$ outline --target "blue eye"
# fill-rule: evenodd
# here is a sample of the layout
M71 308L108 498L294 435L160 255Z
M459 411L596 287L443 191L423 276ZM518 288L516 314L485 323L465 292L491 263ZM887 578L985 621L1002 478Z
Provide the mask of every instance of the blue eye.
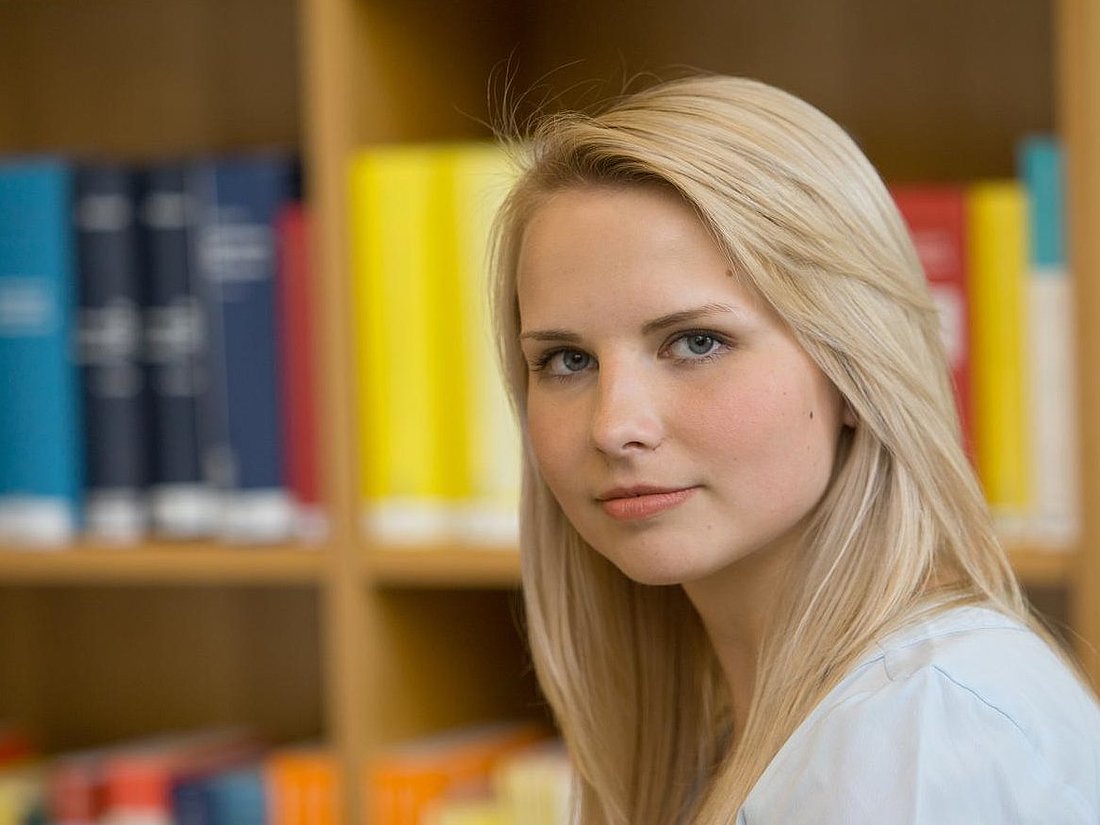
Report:
M592 356L580 350L564 349L549 351L540 357L531 367L536 371L543 371L554 377L566 378L589 369L595 362Z
M712 334L701 332L690 332L681 335L670 342L668 351L672 357L685 360L704 360L709 356L717 354L722 347L726 346L725 342Z
M563 371L567 373L581 372L591 364L592 359L590 355L581 351L573 350L562 350L552 354L548 361L551 371L559 374Z

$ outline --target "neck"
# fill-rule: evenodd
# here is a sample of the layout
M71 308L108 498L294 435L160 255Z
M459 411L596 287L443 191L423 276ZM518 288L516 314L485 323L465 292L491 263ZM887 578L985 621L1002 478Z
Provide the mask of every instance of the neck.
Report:
M739 740L750 711L760 652L767 635L774 609L781 599L786 573L800 543L793 537L786 537L775 544L762 548L704 579L683 584L684 590L700 616L729 688L734 721L733 738L734 745Z

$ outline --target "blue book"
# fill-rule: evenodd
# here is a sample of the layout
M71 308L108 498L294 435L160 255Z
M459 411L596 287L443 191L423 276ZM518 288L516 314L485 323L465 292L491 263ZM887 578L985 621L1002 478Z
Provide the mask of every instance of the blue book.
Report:
M60 160L44 159L0 163L0 541L52 545L70 541L77 529L82 479L82 439L78 373L70 348L76 300L71 212L72 177L70 168Z
M221 533L225 539L245 541L280 541L291 537L293 506L286 486L281 439L283 430L278 360L275 221L280 210L293 196L293 163L285 156L272 154L220 159L198 164L191 171L189 189L196 205L195 251L200 291L208 324L208 357L209 391L203 411L202 454L205 476L221 493Z
M85 436L85 527L89 534L110 539L133 541L143 536L147 527L148 421L146 382L143 360L143 279L140 267L135 213L137 202L134 176L129 168L120 165L82 164L75 169L74 213L78 254L78 334Z
M213 778L207 786L207 802L211 825L266 825L273 820L269 813L265 777L261 767L255 766L225 773Z
M1070 549L1079 533L1080 509L1079 469L1076 409L1077 403L1073 284L1066 261L1066 221L1064 151L1058 138L1043 135L1026 138L1019 146L1018 169L1027 190L1030 228L1029 245L1030 276L1027 288L1028 323L1027 336L1032 482L1032 508L1027 520L1028 539L1047 547Z
M143 267L146 275L145 302L145 349L150 407L150 473L152 516L156 531L172 538L193 538L211 535L214 525L215 497L203 477L200 460L199 414L207 389L205 324L192 262L192 214L186 189L187 167L182 163L161 163L146 170L142 176L138 215Z

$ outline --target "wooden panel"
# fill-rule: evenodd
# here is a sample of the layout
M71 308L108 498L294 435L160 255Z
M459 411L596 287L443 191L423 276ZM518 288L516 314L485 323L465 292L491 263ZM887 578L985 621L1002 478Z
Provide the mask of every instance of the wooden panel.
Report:
M458 587L479 588L494 587L517 588L520 580L519 553L513 548L410 548L397 549L372 549L363 557L368 580L382 586Z
M363 0L354 4L355 56L351 94L355 109L354 138L357 144L406 140L432 140L487 135L489 81L494 72L502 71L511 51L525 49L521 29L523 3L512 0L467 0L458 4L430 0Z
M1066 138L1069 209L1070 266L1075 278L1075 295L1080 436L1079 458L1081 470L1083 517L1080 545L1083 549L1073 574L1071 621L1078 637L1078 651L1095 688L1100 692L1100 378L1096 369L1100 359L1100 6L1091 0L1058 0L1058 19L1061 126Z
M370 667L386 706L386 714L380 714L371 740L375 746L431 731L482 720L513 717L543 717L544 710L522 637L518 594L514 591L449 591L399 590L376 594L372 609L377 612L376 620L384 630L377 646L370 651Z
M27 722L49 752L158 731L216 724L248 724L277 742L317 736L321 731L317 606L316 591L281 589L49 587L40 589L0 588L0 716Z
M136 157L261 144L295 145L299 134L295 0L176 0L170 3L141 0L50 0L46 2L0 1L0 103L6 103L0 129L0 151L70 150Z
M320 580L326 556L332 549L283 547L221 546L217 544L153 542L134 547L114 547L89 544L63 550L23 550L4 548L0 553L0 582L51 584L74 583L180 584L187 583L315 583Z
M624 76L644 85L646 71L670 78L690 68L757 77L803 96L843 124L856 138L887 179L963 179L1012 173L1014 142L1027 131L1049 129L1053 123L1053 83L1050 4L1031 0L930 0L921 3L837 0L809 3L793 0L767 2L688 0L674 4L635 4L619 0L592 4L579 0L540 0L533 4L532 41L518 54L526 87L550 71L545 83L553 91L567 90L564 100L588 102L622 91Z

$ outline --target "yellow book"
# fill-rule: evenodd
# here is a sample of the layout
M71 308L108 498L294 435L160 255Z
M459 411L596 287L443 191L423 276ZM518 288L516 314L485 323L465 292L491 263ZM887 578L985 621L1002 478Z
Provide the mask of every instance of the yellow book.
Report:
M360 428L361 481L366 529L380 541L417 543L441 538L448 530L447 444L439 427L439 416L449 406L440 393L440 352L445 350L451 332L441 303L447 299L437 283L447 267L447 239L439 235L446 203L444 153L439 147L403 145L366 150L353 159L350 174L351 233Z
M44 804L45 788L44 769L39 765L22 765L0 771L0 825L21 825L31 820L35 813L41 813Z
M437 802L426 811L422 819L422 825L518 825L513 823L508 823L502 818L498 804L494 800L458 799Z
M514 547L518 536L518 508L520 477L520 438L501 378L491 322L489 296L491 265L489 245L492 222L515 178L515 169L504 151L491 143L455 145L449 155L457 281L460 288L456 300L462 332L460 357L445 375L462 386L451 393L455 398L465 392L465 415L453 417L451 439L467 444L460 531L463 538L476 544Z
M1014 180L977 183L968 194L973 389L974 435L977 468L988 502L1001 531L1010 538L1023 528L1030 504L1031 475L1027 403L1026 312L1024 300L1027 272L1027 209L1024 188Z

